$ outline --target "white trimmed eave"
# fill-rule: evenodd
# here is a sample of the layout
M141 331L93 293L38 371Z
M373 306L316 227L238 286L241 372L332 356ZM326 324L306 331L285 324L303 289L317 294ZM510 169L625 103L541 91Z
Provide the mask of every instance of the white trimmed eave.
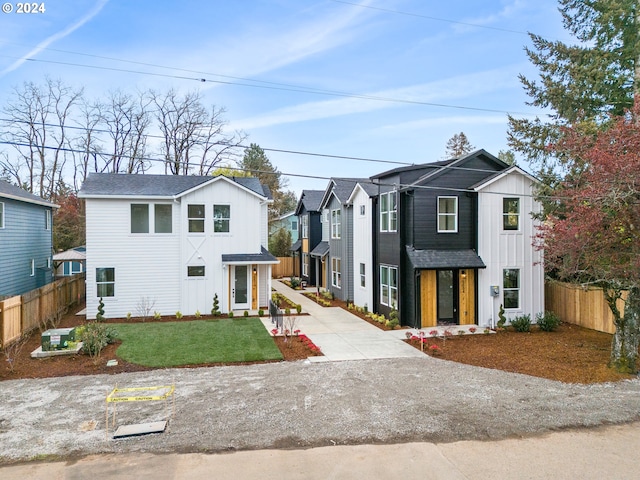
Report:
M60 206L56 204L43 200L30 199L23 197L6 193L0 194L0 202L4 198L8 199L36 205L53 208L60 208Z
M255 196L263 201L267 203L273 203L273 199L268 199L267 197L256 192L230 179L223 175L222 175L211 178L213 179L207 181L185 191L180 193L175 196L176 199L189 194L200 189L219 181L225 181L234 186L246 192Z
M517 166L513 166L499 173L500 174L493 177L487 181L473 188L477 193L514 172L518 173L528 179L535 184L539 184L540 181L528 173Z
M98 194L79 194L77 198L90 199L111 199L134 200L159 200L172 201L177 200L178 196L170 196L148 195L126 195L118 194L120 195Z

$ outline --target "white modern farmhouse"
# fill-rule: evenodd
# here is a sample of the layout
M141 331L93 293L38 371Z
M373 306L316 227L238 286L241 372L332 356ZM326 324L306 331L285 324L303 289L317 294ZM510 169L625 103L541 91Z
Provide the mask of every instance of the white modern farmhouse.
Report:
M152 310L165 315L211 313L214 295L218 296L220 310L225 313L231 310L254 310L268 305L271 287L271 266L279 261L264 248L268 243L268 205L273 201L270 191L255 178L195 176L107 174L90 174L78 195L86 201L86 246L87 318L95 318L101 297L105 305L105 317L137 316L144 305L153 305Z

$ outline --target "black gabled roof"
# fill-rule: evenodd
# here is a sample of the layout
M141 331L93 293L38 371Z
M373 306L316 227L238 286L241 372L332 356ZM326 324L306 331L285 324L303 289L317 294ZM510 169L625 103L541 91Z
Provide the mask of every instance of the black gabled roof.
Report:
M324 191L320 190L303 190L295 211L296 216L300 214L302 207L303 207L308 211L314 211L318 212L324 195Z
M378 179L399 173L424 169L436 170L443 166L445 166L456 160L455 158L453 159L433 162L399 167L389 170L383 172L370 177L372 179Z
M472 268L486 268L485 264L475 251L470 249L462 250L417 250L410 246L406 246L406 251L409 259L412 265L415 269L449 269Z
M331 178L327 187L325 190L320 206L325 206L329 201L330 195L333 193L341 204L345 204L350 197L357 183L364 182L370 182L370 180L366 178Z
M57 208L57 205L30 193L23 189L3 180L0 180L0 198L6 198L49 207Z
M148 196L171 197L176 196L210 181L217 177L207 176L175 175L137 174L90 173L80 191L80 197L103 196ZM268 187L262 185L256 177L227 177L232 181L268 199L272 199L271 193Z

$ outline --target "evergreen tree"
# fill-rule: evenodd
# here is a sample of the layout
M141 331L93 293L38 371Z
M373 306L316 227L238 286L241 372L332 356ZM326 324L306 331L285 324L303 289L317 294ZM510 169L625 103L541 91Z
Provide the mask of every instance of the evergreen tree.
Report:
M446 158L456 158L464 154L471 152L474 148L470 143L467 137L464 133L465 132L461 132L452 136L448 141L446 145Z
M540 77L536 82L520 74L520 79L530 99L528 105L552 110L552 114L545 119L521 119L509 116L508 140L511 147L542 168L555 159L571 169L575 167L580 169L581 165L558 149L550 150L549 145L558 145L562 135L562 127L570 125L592 135L607 125L611 116L618 116L633 105L634 95L638 90L640 43L638 32L638 0L559 0L559 8L565 29L577 40L571 45L558 41L552 41L530 33L533 46L525 49L530 60L539 70Z

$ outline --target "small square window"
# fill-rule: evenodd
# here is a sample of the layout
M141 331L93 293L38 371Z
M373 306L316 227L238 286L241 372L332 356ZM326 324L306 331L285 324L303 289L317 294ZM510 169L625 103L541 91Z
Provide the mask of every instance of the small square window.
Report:
M205 266L188 266L187 269L187 273L188 277L204 277L205 275Z

